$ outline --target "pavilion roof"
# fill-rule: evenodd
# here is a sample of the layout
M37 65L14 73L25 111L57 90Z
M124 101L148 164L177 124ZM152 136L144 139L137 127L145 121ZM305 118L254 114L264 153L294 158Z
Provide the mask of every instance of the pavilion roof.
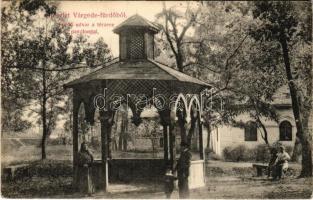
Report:
M211 86L209 84L198 79L178 71L165 65L150 59L145 60L129 61L122 62L124 61L117 62L90 73L77 79L65 84L65 87L72 87L77 84L86 83L95 80L160 80L177 81L191 83L206 86Z
M137 14L130 17L120 24L115 28L113 30L114 33L118 33L122 30L126 28L134 27L138 27L145 28L154 32L155 33L157 33L160 29L155 23L151 22Z

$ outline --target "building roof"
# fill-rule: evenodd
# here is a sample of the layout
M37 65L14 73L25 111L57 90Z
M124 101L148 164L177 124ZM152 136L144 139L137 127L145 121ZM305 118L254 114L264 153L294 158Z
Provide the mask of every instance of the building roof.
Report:
M148 58L147 60L127 61L116 62L108 66L95 71L88 74L70 82L64 85L67 87L71 87L77 84L84 83L94 80L160 80L177 81L191 83L206 86L210 86L209 84L200 80L185 74Z
M155 23L151 22L137 14L130 17L120 24L115 28L114 27L113 32L118 34L119 33L124 29L132 27L138 27L145 28L149 30L150 30L155 33L159 32L160 29Z
M291 107L291 98L289 89L288 85L283 85L285 86L280 87L273 96L273 103L275 106L282 107Z

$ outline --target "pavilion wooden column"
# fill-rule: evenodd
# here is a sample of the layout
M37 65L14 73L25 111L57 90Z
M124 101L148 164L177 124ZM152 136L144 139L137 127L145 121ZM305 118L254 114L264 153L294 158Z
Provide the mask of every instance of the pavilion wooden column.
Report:
M184 110L181 110L177 112L178 123L180 130L181 142L180 146L188 145L187 137L186 122L186 115Z
M201 120L201 116L199 112L197 118L199 130L199 145L200 159L203 160L205 159L205 154L203 144L203 124Z
M171 123L171 117L170 115L171 111L169 110L165 110L159 112L161 120L161 123L163 127L164 149L164 158L165 166L166 170L168 168L174 171L176 158L175 145L175 136L173 133L173 127Z
M72 131L73 145L73 183L74 187L76 187L78 183L77 184L78 178L78 141L78 117L79 103L77 99L76 98L75 93L74 91L73 104L73 127Z
M112 159L111 145L112 139L111 140L112 135L111 137L112 133L112 127L114 122L113 118L114 120L114 112L111 117L112 118L110 122L109 121L109 125L107 133L107 145L108 159Z
M165 167L167 167L169 163L169 144L168 135L169 137L168 133L169 135L168 130L168 126L167 124L163 124L163 139L164 155L164 159Z
M170 142L169 140L169 145L170 151L169 149L170 155L170 163L169 163L171 167L172 171L174 171L176 164L176 141L175 134L173 132L173 126L170 121L168 127L167 125L168 131Z
M164 111L159 111L160 118L161 120L161 124L163 127L163 138L164 156L164 168L166 169L169 167L170 163L169 155L170 153L170 140L169 133L170 111L168 110L162 110Z
M107 191L109 183L108 182L108 176L109 174L108 169L109 143L108 137L112 134L111 133L113 122L113 118L114 116L112 111L100 111L100 115L101 133L101 141L102 157L101 181L101 186L103 191Z

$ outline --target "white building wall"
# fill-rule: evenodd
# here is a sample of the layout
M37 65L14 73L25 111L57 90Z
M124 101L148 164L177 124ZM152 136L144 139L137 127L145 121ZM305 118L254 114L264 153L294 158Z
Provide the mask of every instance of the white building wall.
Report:
M260 144L265 144L265 143L261 135L261 131L262 130L258 129L257 141L245 141L244 134L244 128L240 128L229 126L223 125L225 126L221 126L216 130L211 131L211 138L210 145L214 152L219 155L223 155L223 150L225 147L232 146L232 147L240 145L244 145L248 148L254 148ZM296 136L296 128L294 120L292 110L280 110L279 113L280 119L278 124L274 121L264 120L261 121L265 124L268 134L268 140L270 144L271 144L279 140L279 123L285 120L287 120L291 123L292 127L292 141L279 141L286 146L293 146ZM238 116L236 120L241 121L245 123L252 120L248 114L243 114Z
M221 155L220 142L221 141L220 136L220 132L219 134L220 129L218 128L216 128L212 130L210 136L210 146L213 151L214 152L219 155Z

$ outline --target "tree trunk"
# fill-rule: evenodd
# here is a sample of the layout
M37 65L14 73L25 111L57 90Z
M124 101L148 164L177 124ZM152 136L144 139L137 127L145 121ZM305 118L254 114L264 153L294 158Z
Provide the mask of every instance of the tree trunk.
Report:
M263 123L259 120L258 120L261 126L264 133L264 137L262 137L264 141L266 144L266 145L270 146L268 140L268 133L266 128Z
M312 136L311 134L312 128L309 127L310 114L311 110L308 107L306 111L303 111L303 127L304 125L302 140L300 139L302 150L302 170L300 176L301 177L311 177L312 175Z
M268 134L267 130L265 126L262 122L260 118L260 114L258 109L257 107L257 103L253 98L252 103L253 101L253 106L256 112L255 118L257 122L261 127L263 131L264 135L261 135L266 145L270 146L268 140Z
M302 121L300 114L300 106L298 100L297 92L295 84L293 79L291 70L289 57L288 46L287 41L283 32L280 41L282 47L284 63L285 63L285 69L287 76L290 92L292 103L292 107L295 120L298 134L302 147L302 168L301 172L300 177L311 177L312 175L312 155L311 143L310 145L308 130L304 130L303 124Z
M123 148L122 147L123 142L121 132L118 138L118 150L121 151L122 151Z
M176 58L176 63L178 70L178 71L183 72L183 61L181 53L181 51L178 47L178 52Z
M312 177L312 151L311 142L309 138L308 139L309 132L308 130L304 130L305 134L304 135L301 143L302 147L302 168L301 172L300 177Z
M295 142L292 155L291 157L291 161L296 162L300 161L299 160L299 157L300 153L301 145L298 137L296 133L296 135Z
M211 126L208 122L205 126L207 129L207 147L205 148L210 149L210 145L211 133Z
M43 130L41 146L42 154L42 160L46 159L46 147L45 149L47 134L47 130L46 107L47 100L46 97L46 73L44 69L43 71L42 77L43 79L43 89L42 106L42 126Z
M127 147L128 145L127 140L125 136L125 135L124 133L123 144L123 151L127 151Z
M303 135L302 152L302 166L304 165L306 170L302 169L300 176L301 177L312 177L312 125L312 97L313 87L312 83L313 79L313 71L311 67L310 73L308 75L308 81L306 84L306 95L307 96L303 97L304 103L301 105L305 105L303 109L302 108L303 120L303 127L304 127L303 131Z

